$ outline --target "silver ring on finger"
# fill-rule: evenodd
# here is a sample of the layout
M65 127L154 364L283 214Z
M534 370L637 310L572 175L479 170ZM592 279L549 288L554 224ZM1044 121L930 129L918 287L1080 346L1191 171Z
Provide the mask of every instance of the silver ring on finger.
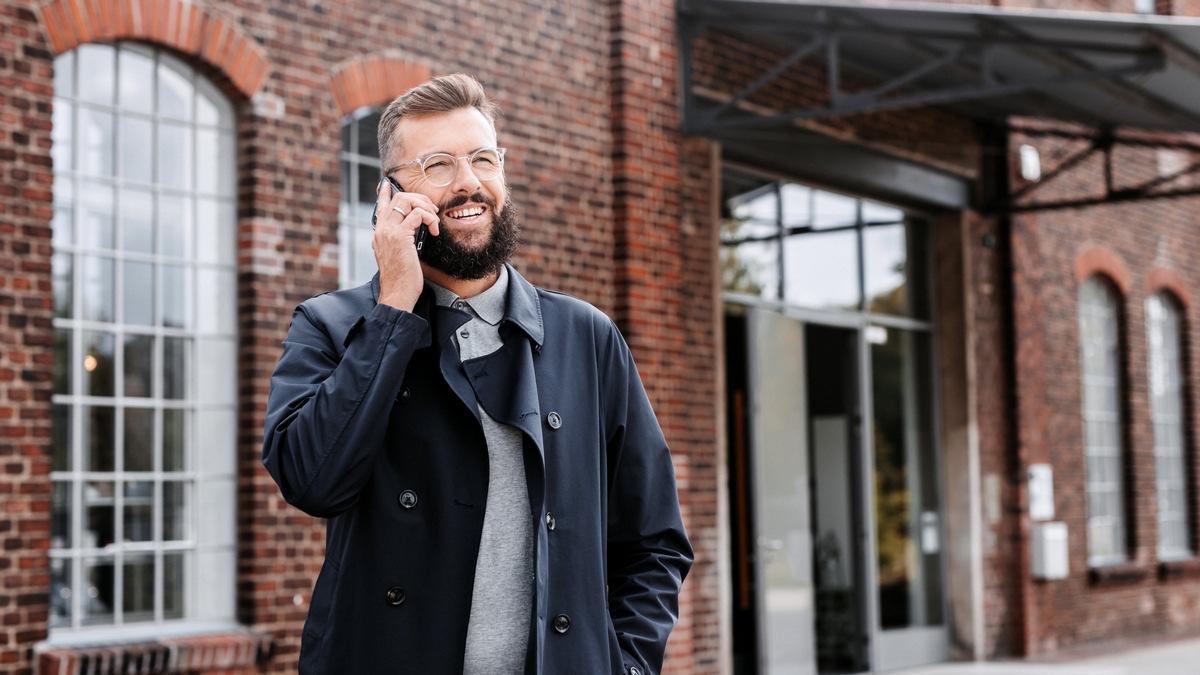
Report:
M400 214L401 218L406 217L407 213L399 208L400 207L392 207L393 210Z

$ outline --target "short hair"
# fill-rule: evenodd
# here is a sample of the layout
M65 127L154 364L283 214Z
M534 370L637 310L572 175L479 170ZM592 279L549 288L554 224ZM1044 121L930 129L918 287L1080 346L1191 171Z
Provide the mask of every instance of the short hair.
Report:
M489 100L481 83L473 76L461 72L448 75L435 77L428 81L409 90L392 101L383 112L378 125L377 136L382 168L387 171L386 163L393 152L395 130L400 120L406 117L450 112L464 108L474 108L480 111L493 127L501 111L497 105Z

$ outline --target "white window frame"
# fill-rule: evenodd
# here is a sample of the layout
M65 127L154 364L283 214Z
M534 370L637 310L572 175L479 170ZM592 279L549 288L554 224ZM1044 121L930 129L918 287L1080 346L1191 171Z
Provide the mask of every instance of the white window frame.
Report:
M160 49L136 42L85 44L56 58L54 114L54 247L56 367L71 384L54 391L56 452L50 478L56 489L51 551L52 604L48 645L147 637L227 628L236 625L237 284L235 110L223 93L191 66ZM83 467L86 448L82 425L89 405L113 410L112 470ZM112 375L112 395L85 395L85 368L97 360L84 354L84 335L93 331L112 337ZM124 563L141 557L153 560L153 609L133 618L125 613ZM152 410L149 471L124 466L126 410ZM113 560L111 621L84 621L84 603L100 595L83 570L84 559ZM95 213L80 195L84 185L112 195L111 244L92 245L84 234L84 222ZM111 484L112 542L90 542L85 497L96 483ZM129 392L125 385L126 338L149 339L151 392ZM131 498L122 486L149 483L149 534L129 539L124 530ZM182 459L178 470L163 466L164 411L182 411ZM124 230L135 219L122 200L133 193L150 196L150 243ZM182 576L179 613L166 611L163 557L177 555ZM164 484L179 483L184 496L177 522L182 536L166 539ZM112 315L84 317L80 309L82 294L111 286ZM98 284L84 279L82 260L111 260L112 273ZM183 373L167 373L164 346L169 339L182 346ZM151 269L149 309L140 279L126 284L125 275L136 265ZM83 142L103 137L96 167L82 166ZM149 106L132 107L122 97L150 81ZM81 133L83 109L94 119L112 119L107 131ZM159 106L166 90L184 92L177 117ZM122 137L127 128L151 129L149 150ZM107 100L85 98L84 87L97 92L112 87ZM167 382L182 382L176 396L167 395ZM65 621L56 614L55 604L69 608ZM183 146L160 142L160 138L185 139ZM182 171L167 171L163 166L179 162ZM166 248L167 233L180 249Z
M1159 561L1169 561L1194 558L1190 471L1187 440L1186 373L1183 347L1182 314L1179 303L1167 292L1159 291L1145 301L1149 390L1156 473L1157 517L1158 534L1157 549Z
M1123 563L1128 559L1127 530L1127 506L1125 494L1125 448L1123 424L1123 393L1121 363L1120 297L1110 282L1099 275L1093 275L1084 281L1079 290L1079 308L1081 391L1086 472L1088 561L1090 566L1097 567Z

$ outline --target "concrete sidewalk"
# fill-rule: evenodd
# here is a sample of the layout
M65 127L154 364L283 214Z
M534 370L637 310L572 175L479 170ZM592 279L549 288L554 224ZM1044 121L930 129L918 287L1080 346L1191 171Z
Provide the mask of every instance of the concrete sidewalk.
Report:
M1088 655L1075 658L1053 657L1054 661L1013 661L978 663L948 663L891 671L888 675L1200 675L1200 639L1188 639L1130 648L1101 655Z

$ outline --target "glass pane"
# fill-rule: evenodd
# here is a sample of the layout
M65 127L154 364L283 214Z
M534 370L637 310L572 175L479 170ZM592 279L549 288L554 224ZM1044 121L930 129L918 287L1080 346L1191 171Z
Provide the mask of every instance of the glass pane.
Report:
M174 338L168 337L163 339L163 369L162 374L163 386L162 397L166 399L184 399L188 397L189 369L189 359L190 341L184 338Z
M128 622L153 620L154 615L155 581L153 554L128 555L123 566L122 603L123 619Z
M805 307L854 310L859 308L858 239L856 230L833 232L816 232L788 237L784 242L785 300Z
M65 318L70 316L73 302L73 266L74 258L71 254L57 253L52 256L52 276L54 303L54 317L59 318Z
M932 416L932 362L929 335L875 327L887 331L871 345L871 360L874 431L873 438L878 588L881 626L885 629L942 624L941 523Z
M86 406L83 411L84 415L82 422L84 427L81 431L85 440L86 455L84 464L88 471L99 472L112 472L115 468L115 411L113 407L103 406Z
M120 249L131 252L150 254L154 252L154 197L151 191L125 188L120 191Z
M71 422L71 407L62 405L54 405L52 411L52 471L69 471L72 467L72 436L73 426Z
M193 87L187 74L189 69L178 61L170 57L163 55L158 67L158 112L161 116L184 120L191 120Z
M908 281L906 229L904 224L869 227L864 232L865 293L869 310L876 313L907 316L910 308Z
M79 316L85 320L107 322L114 320L114 298L113 259L88 256L83 258L83 284Z
M50 617L49 623L52 628L70 626L73 607L73 596L71 574L72 564L69 559L52 558L50 562L51 570Z
M57 171L65 171L74 169L74 144L73 146L75 107L69 102L62 99L55 99L53 104L52 121L52 147L51 151L53 168Z
M199 125L216 126L222 123L222 109L225 107L219 99L220 93L213 91L204 91L201 82L197 82L198 87L195 93L196 111L196 120Z
M188 268L171 265L163 265L161 269L162 273L162 320L164 326L176 328L192 328L191 315L191 305L192 291L190 282L191 274Z
M75 186L74 179L68 175L56 174L53 183L53 194L54 214L51 221L52 231L52 243L56 248L75 244Z
M169 619L182 618L184 609L184 557L182 553L164 553L163 558L163 617Z
M86 511L86 529L84 535L83 547L90 549L104 548L114 543L115 530L114 511L114 483L110 481L90 481L84 485L84 504Z
M185 462L187 411L169 408L163 410L162 470L166 472L184 471L186 469Z
M142 183L151 183L153 175L152 153L153 145L153 123L147 119L126 116L122 116L120 124L119 159L119 175L126 180Z
M861 205L863 213L862 217L865 224L869 225L874 224L896 224L903 223L905 218L904 212L894 207L869 201L862 201Z
M217 130L200 128L196 132L196 142L201 151L196 156L196 189L199 193L214 195L222 193L221 186L223 174L232 164L225 151L224 137Z
M233 272L224 270L200 269L197 273L198 280L197 289L197 331L203 334L233 334L235 329L236 315L236 305L228 300L236 296L235 287L236 279Z
M147 408L127 408L124 412L124 470L128 472L148 472L154 469L153 461L154 457L154 410Z
M115 241L115 194L111 184L89 181L84 181L81 187L81 222L79 235L81 246L92 249L112 249Z
M728 291L749 294L768 299L779 299L780 284L779 273L779 242L771 241L745 243L734 246L723 246L720 250L720 264L723 288Z
M109 112L83 107L77 109L78 121L77 169L87 176L112 177L114 170L115 157L114 146L114 116Z
M160 238L162 255L170 257L184 258L192 256L191 237L195 200L189 196L171 194L159 198L157 212L158 234Z
M114 563L112 558L86 559L84 563L84 581L87 595L83 600L83 625L111 624L114 620L114 612L115 590Z
M158 128L159 142L157 149L158 183L166 187L184 190L192 189L191 171L194 165L191 147L192 135L188 126L165 123L160 123Z
M148 397L152 396L153 373L152 369L154 341L153 336L143 335L126 335L124 339L124 395L132 397Z
M70 482L54 481L52 489L52 548L56 549L73 548L72 531L70 526L71 512L71 500L73 484Z
M115 55L112 46L98 43L84 43L77 48L79 73L78 84L79 98L86 101L110 106L114 104L114 81Z
M124 540L133 542L152 541L154 537L153 530L153 483L148 481L126 482L124 488L123 522L124 534Z
M153 91L154 77L154 65L152 57L131 46L126 45L121 48L118 54L119 82L119 95L121 109L149 114L153 112L154 100Z
M53 353L53 394L68 394L72 392L72 383L73 363L71 345L72 331L56 328L54 332Z
M814 194L816 191L809 187L795 184L783 184L780 189L782 204L782 222L788 228L808 226L812 223L812 211Z
M352 164L344 160L339 163L340 184L339 203L339 221L343 222L350 217L352 210L351 173Z
M115 335L108 333L86 331L82 333L84 354L83 358L84 378L83 394L93 396L113 396L115 376Z
M53 66L54 70L54 87L56 96L70 97L74 95L75 89L74 77L75 69L75 51L71 50L55 58Z
M123 265L123 305L124 323L132 325L152 326L154 322L154 265L149 263L126 261Z
M355 242L352 250L355 257L353 269L355 284L368 282L377 269L377 264L371 244L373 236L373 230L362 227L352 226Z
M380 158L376 132L380 117L380 111L374 111L357 121L357 153L372 159Z
M197 198L196 203L196 227L197 257L200 262L212 264L221 263L229 264L234 261L233 251L235 244L231 241L227 243L226 238L232 239L233 223L224 222L220 202L214 198Z
M858 221L858 200L847 196L816 190L813 196L813 227L819 229L849 227L856 225Z
M375 164L361 164L357 166L358 176L358 214L366 214L368 221L376 199L376 187L380 180L379 169Z
M162 484L163 494L163 540L168 541L184 540L188 538L186 490L187 486L184 482L167 481Z

